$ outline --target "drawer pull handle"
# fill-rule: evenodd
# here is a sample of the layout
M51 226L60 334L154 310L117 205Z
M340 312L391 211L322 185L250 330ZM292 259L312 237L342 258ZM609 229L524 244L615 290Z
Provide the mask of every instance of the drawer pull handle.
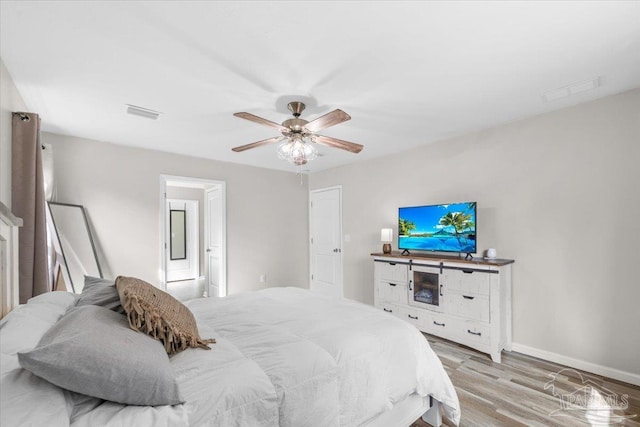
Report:
M466 274L471 274L475 271L471 270L467 270L463 269L462 272Z
M392 313L394 311L389 309L384 308L382 309L386 312Z
M466 331L470 334L478 336L481 336L481 332L473 332L470 330Z
M435 321L432 322L435 324L435 325L444 327L445 325L445 323L439 323Z
M475 298L472 296L463 295L464 300L465 299L472 300Z
M389 262L389 265L394 266L397 264L395 263Z
M442 290L443 286L441 283L440 288L440 290L439 295L442 296L443 296Z
M415 320L418 320L418 318L416 315L415 317L409 314L408 317Z
M389 285L393 287L398 286L394 283L389 283Z

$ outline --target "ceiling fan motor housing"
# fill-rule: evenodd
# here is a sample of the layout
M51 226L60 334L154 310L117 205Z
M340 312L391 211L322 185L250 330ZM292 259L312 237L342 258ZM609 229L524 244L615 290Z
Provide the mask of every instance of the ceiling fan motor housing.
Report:
M304 127L307 123L310 123L306 120L297 118L291 118L293 119L288 119L283 122L282 126L289 128L292 132L296 133L300 133L303 131Z

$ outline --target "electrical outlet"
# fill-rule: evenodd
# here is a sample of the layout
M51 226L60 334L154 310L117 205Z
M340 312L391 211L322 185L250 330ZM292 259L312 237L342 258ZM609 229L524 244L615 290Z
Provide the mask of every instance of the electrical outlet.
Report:
M259 282L262 283L266 283L266 274L261 274L259 278Z

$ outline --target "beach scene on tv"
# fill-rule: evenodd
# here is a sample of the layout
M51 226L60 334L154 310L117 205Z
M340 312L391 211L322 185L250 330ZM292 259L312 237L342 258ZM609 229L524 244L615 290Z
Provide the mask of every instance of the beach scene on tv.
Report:
M400 208L398 232L399 238L398 249L428 251L476 253L476 202L470 202L462 203Z

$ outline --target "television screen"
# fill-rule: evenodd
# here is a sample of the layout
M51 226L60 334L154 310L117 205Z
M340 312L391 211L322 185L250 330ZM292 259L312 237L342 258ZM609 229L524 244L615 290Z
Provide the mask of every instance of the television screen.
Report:
M399 208L398 241L398 246L400 250L434 251L472 253L476 253L476 202L461 203Z

